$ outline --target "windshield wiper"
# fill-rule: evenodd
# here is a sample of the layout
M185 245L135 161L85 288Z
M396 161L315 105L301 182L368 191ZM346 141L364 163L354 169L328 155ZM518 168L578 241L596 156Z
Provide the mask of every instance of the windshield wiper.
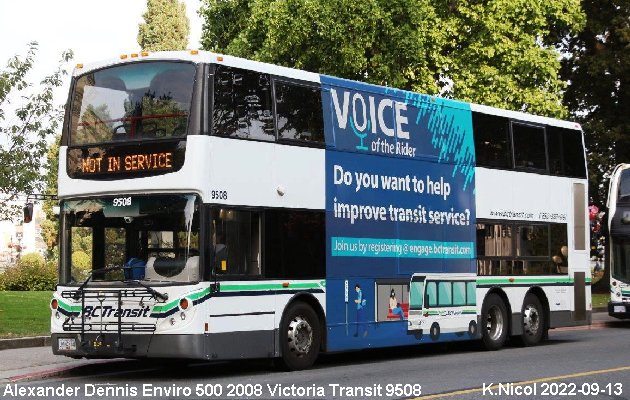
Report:
M112 266L110 267L106 267L92 270L89 274L85 281L79 286L76 292L73 296L74 300L78 300L80 297L81 292L83 292L86 286L92 278L94 273L101 272L107 272L121 269L124 267L122 266Z
M73 297L77 301L80 297L81 292L83 292L86 286L92 278L94 273L107 272L128 268L124 266L113 266L92 270L86 279L79 287ZM168 300L168 294L159 292L147 285L137 280L128 280L116 280L125 283L134 283L146 289L155 299L164 301Z
M160 300L164 301L168 300L168 294L166 293L161 293L147 285L143 283L138 280L120 280L121 282L126 283L134 283L146 289L156 300Z

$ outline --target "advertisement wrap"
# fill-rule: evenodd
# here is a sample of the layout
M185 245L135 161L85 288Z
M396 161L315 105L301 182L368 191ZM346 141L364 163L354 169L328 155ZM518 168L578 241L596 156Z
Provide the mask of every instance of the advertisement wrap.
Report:
M329 329L338 332L329 336L329 350L417 343L418 338L408 334L409 284L414 273L475 273L475 159L471 112L468 104L434 97L322 76L322 89L326 143L327 320Z

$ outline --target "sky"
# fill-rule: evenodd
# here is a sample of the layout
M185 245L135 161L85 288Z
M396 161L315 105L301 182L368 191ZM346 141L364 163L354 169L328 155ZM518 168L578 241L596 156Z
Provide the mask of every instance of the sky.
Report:
M32 41L37 41L39 45L35 60L35 65L29 77L30 82L36 83L56 69L62 53L66 48L74 51L74 59L69 65L69 73L79 63L89 63L139 51L137 40L138 24L143 22L142 14L146 11L146 0L108 0L104 1L84 0L1 0L0 6L0 70L4 69L8 60L17 54L26 55L27 44ZM196 14L201 4L201 0L184 0L190 24L189 49L198 49L201 33L202 19ZM64 86L55 93L55 104L64 103L69 87L69 79L66 79Z

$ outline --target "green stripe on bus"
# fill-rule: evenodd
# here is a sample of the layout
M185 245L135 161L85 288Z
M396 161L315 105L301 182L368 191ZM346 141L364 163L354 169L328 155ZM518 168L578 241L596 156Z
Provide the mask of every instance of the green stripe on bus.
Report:
M185 296L194 301L199 299L210 293L210 287L207 288L201 291L193 293L187 296Z
M267 283L245 284L221 284L220 291L246 291L269 290L279 290L302 289L320 289L326 286L320 282L312 282L308 283L291 283L286 287L283 286L283 283Z
M574 283L574 278L562 278L558 277L542 278L537 277L535 278L530 278L513 277L509 278L477 278L477 284L502 284L506 285L515 284L521 284L525 283L532 284L539 283L543 284L550 283ZM585 280L586 284L592 282L590 277Z
M152 313L158 313L162 312L167 311L173 308L178 307L180 298L177 299L164 305L155 305L153 308Z
M61 308L67 311L72 312L81 312L81 306L73 306L65 303L61 300L57 299L60 308Z

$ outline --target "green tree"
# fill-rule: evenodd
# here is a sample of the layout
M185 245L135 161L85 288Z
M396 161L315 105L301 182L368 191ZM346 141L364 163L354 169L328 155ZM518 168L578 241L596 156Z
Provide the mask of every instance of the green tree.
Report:
M62 85L62 77L67 73L63 65L72 58L72 53L68 51L64 52L57 70L42 80L38 87L33 87L26 79L26 75L34 65L37 43L33 42L28 45L27 55L22 58L15 56L9 60L5 69L0 71L0 133L2 137L0 144L0 220L15 218L19 210L12 202L24 194L42 191L43 185L42 172L47 146L47 141L56 133L62 117L62 108L53 106L53 90ZM15 109L15 115L8 118L5 111ZM19 99L20 104L10 104L11 99Z
M139 31L137 39L140 46L143 50L150 51L181 50L186 49L188 44L189 26L189 21L186 15L186 5L176 0L147 0L147 10L143 15L145 22L139 25Z
M585 29L564 42L564 51L571 56L563 60L562 77L570 83L565 93L564 100L574 118L581 122L585 132L589 163L590 195L598 205L602 205L606 203L607 175L617 163L630 162L630 2L615 0L582 0L582 5L587 17Z
M446 6L436 6L443 24L435 28L447 31L449 36L448 44L443 50L449 55L445 73L453 82L449 95L457 99L542 115L562 118L567 116L567 110L561 103L565 83L559 78L560 56L555 47L559 38L580 30L584 23L584 19L579 0L559 0L553 1L533 0L503 0L481 1L476 0L456 1L432 2L446 4Z
M560 55L554 47L558 39L580 29L584 21L579 0L544 1L540 0L452 0L446 1L398 0L368 0L360 2L349 0L205 0L200 13L205 20L202 37L202 48L243 57L332 75L511 109L558 117L567 115L560 98L565 85L558 77Z
M47 247L47 257L49 260L58 261L58 228L59 230L58 216L54 214L53 207L59 205L58 200L47 199L43 201L42 208L45 214L46 218L41 224L42 236ZM57 135L54 140L48 145L45 182L45 194L56 195L57 193L59 154L61 135Z

